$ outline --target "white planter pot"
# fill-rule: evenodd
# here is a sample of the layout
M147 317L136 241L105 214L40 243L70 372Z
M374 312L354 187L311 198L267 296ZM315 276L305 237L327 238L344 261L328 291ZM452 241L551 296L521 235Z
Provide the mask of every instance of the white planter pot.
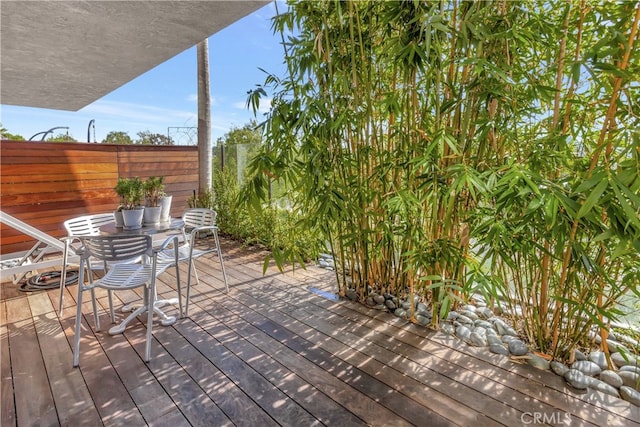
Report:
M144 225L154 225L160 223L161 206L152 207L146 206L144 209L143 221Z
M160 219L161 222L168 222L170 219L170 214L172 199L172 195L168 195L163 197L160 199L161 210Z
M133 230L142 228L142 222L145 209L142 207L131 210L123 210L122 213L123 215L124 229L129 230Z
M122 212L121 210L118 210L114 211L114 219L116 227L120 227L120 228L124 226L124 224Z

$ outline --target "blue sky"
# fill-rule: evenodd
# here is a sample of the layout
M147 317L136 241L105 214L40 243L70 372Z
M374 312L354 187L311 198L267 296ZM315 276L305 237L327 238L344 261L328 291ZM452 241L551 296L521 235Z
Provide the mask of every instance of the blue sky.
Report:
M95 138L99 143L110 131L125 131L135 140L138 132L147 131L166 135L169 127L197 127L197 75L196 48L192 47L91 104L76 112L1 105L0 122L10 133L22 135L25 139L56 126L68 126L70 135L79 141L86 141L89 121L95 119ZM212 125L211 134L213 143L234 127L241 127L253 117L253 113L245 108L247 91L264 82L265 74L257 68L283 76L285 68L283 61L284 55L279 36L272 34L270 18L275 15L275 5L270 3L259 10L215 34L209 38L209 57L211 88L211 109ZM185 141L185 137L180 137L171 130L172 135L177 142ZM56 135L67 131L57 129ZM266 101L260 108L266 108Z

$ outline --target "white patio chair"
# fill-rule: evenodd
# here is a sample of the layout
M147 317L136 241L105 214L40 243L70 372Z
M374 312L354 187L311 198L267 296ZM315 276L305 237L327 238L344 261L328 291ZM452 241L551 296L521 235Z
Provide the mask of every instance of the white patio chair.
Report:
M113 213L102 213L98 214L86 215L70 219L64 222L64 226L67 233L67 237L60 239L64 241L63 258L63 264L60 285L59 308L59 314L62 316L64 292L65 290L67 269L69 265L68 258L71 249L77 249L78 241L75 237L84 236L95 236L100 235L100 227L115 222ZM106 269L103 263L94 263L92 266L93 271ZM111 291L109 291L109 301L111 318L113 322L114 317Z
M95 295L95 288L103 288L109 290L123 290L144 287L144 310L140 310L138 314L147 311L147 323L145 357L146 362L150 361L152 334L152 327L154 310L147 307L154 307L155 295L156 254L154 250L152 237L147 235L118 235L114 236L97 236L77 237L83 246L76 251L80 257L80 262L74 344L73 366L77 367L79 363L80 339L82 311L82 298L85 291L91 291L94 316L95 329L99 331L100 326ZM99 261L103 263L111 263L111 266L101 278L93 281L92 261ZM123 262L140 256L143 262L137 263L129 263Z
M181 317L188 316L190 297L191 275L192 269L194 273L197 285L199 282L198 274L195 265L195 259L199 258L205 255L215 253L218 257L220 263L226 290L227 293L229 289L221 248L220 246L216 223L217 214L213 209L199 208L185 210L182 217L184 224L182 231L183 238L183 242L178 248L177 255L173 247L166 249L158 253L158 263L164 266L163 271L178 262L183 261L189 261L186 295L186 303L183 311L182 294L180 280L178 280L178 301ZM204 248L196 248L196 244L200 234L208 231L214 236L214 244Z

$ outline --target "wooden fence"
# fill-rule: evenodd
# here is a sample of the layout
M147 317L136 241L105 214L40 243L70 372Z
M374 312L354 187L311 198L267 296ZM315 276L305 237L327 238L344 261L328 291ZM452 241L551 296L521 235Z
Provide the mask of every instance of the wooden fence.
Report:
M119 177L132 177L165 176L165 193L173 195L172 216L180 215L187 205L187 200L198 187L198 147L172 146L147 146L76 143L11 141L1 140L0 145L0 204L1 210L55 237L65 236L63 221L80 215L113 211L117 207L119 200L113 190ZM6 254L26 250L33 246L34 240L2 224L0 228L0 254Z

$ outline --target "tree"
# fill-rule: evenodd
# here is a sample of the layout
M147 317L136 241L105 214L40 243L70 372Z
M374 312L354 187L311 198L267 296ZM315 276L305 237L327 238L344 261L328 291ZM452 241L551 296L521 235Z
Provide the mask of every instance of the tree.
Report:
M158 133L152 133L148 131L137 132L138 139L135 144L146 145L174 145L173 139L169 136Z
M77 142L77 140L73 137L71 135L67 134L60 133L60 134L50 137L45 140L48 142Z
M110 131L102 142L103 143L112 144L129 145L133 144L133 140L131 138L126 132L120 131Z
M9 133L7 129L1 126L0 127L0 139L11 140L17 141L19 140L23 140L25 139L22 135Z

